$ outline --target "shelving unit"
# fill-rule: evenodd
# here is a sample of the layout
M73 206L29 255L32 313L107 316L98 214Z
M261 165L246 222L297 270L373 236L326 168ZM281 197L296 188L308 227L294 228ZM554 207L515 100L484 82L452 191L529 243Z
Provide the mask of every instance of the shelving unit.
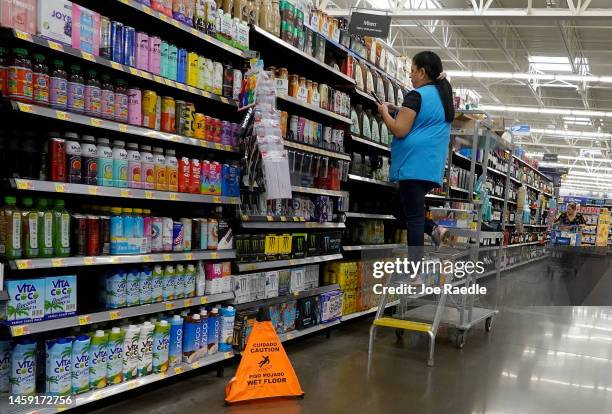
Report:
M365 183L373 184L377 185L391 188L395 188L396 187L395 183L364 177L357 175L353 174L349 174L348 177L350 181L357 181Z
M348 192L344 191L332 190L323 189L307 187L297 186L292 186L292 190L293 192L309 194L320 195L325 195L339 197L344 197L348 196Z
M247 229L269 229L273 230L286 229L342 229L346 228L345 223L329 222L241 222L240 227Z
M390 220L396 220L395 216L386 214L371 214L367 213L349 212L345 212L344 215L348 218L358 218L369 219Z
M349 161L351 160L350 155L323 149L310 145L302 143L299 143L287 140L284 140L283 145L288 148L296 149L302 151L324 156L337 159Z
M351 141L371 147L384 151L386 153L390 153L390 147L363 138L353 135L350 136Z
M262 306L268 306L285 302L289 300L295 300L308 297L315 296L325 293L340 289L339 285L335 284L324 286L316 288L293 293L288 295L278 296L276 297L249 302L236 304L237 311L238 310L261 307Z
M398 244L392 243L394 244L385 244L375 245L377 244L369 245L352 245L342 246L343 251L358 251L381 250L389 250L402 249L408 247L404 244Z
M278 96L277 101L289 104L302 109L309 112L324 116L331 122L339 122L350 125L351 123L351 119L330 111L303 102L296 98L289 96Z
M251 263L238 263L237 267L240 272L246 272L285 267L313 264L342 259L342 254L327 254L329 255L315 256L297 259L279 260L265 262Z

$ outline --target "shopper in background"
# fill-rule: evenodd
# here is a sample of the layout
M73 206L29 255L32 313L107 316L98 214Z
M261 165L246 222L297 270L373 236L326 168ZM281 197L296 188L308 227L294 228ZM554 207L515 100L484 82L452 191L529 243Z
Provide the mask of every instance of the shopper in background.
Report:
M444 72L440 57L432 51L423 51L413 57L410 76L414 89L406 95L402 107L396 107L389 103L379 104L378 109L387 127L394 137L391 146L391 162L390 173L391 181L398 182L399 197L403 214L407 225L410 260L420 260L423 256L424 233L429 234L437 247L444 241L447 231L430 220L425 218L424 196L434 188L442 186L445 166L449 147L451 124L454 118L453 92ZM390 111L394 113L394 117L390 115Z
M576 203L569 203L567 206L567 212L562 212L558 218L557 217L556 223L567 226L573 226L582 225L586 224L586 220L584 218L581 214L577 212L577 207Z

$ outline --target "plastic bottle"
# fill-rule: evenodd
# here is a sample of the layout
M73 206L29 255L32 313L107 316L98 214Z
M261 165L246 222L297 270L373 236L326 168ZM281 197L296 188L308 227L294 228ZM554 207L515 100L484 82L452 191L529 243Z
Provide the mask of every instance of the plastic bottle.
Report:
M110 254L120 254L120 243L117 238L124 238L124 230L122 213L122 209L118 207L111 208L110 225L110 235L111 239L110 250Z
M120 140L114 140L113 143L112 155L113 159L113 186L123 188L128 187L128 157L127 152L125 149L125 142Z
M132 188L143 188L142 177L142 170L141 155L138 149L138 144L134 143L127 143L128 171L128 186Z
M140 376L144 376L150 374L152 371L152 359L153 337L154 326L151 322L147 321L141 325L139 337L139 351L138 374Z
M140 270L136 268L127 271L126 284L126 306L135 306L140 304Z
M97 160L98 156L97 149L94 137L90 135L83 135L81 141L81 179L83 184L93 185L97 185Z
M29 340L23 340L16 343L12 350L10 375L9 379L10 387L10 394L15 395L35 395L36 391L36 342Z
M38 216L37 212L33 207L33 200L29 197L25 197L23 200L23 208L21 212L22 216L22 244L25 258L35 258L39 256L38 237Z
M118 384L123 382L123 359L124 349L125 333L118 327L113 327L108 335L107 354L107 384L109 385Z
M101 117L110 120L115 120L115 88L113 84L109 75L102 75L101 94Z
M188 265L185 271L184 284L184 296L187 298L196 296L196 270L194 264L188 264Z
M201 322L199 314L192 314L194 315L189 315L184 319L183 330L183 341L182 348L183 360L187 359L200 348L201 336Z
M228 306L221 309L220 322L219 350L221 352L228 352L232 350L234 323L236 311L232 306Z
M144 219L142 213L143 213L142 209L136 208L133 209L134 225L134 234L135 242L138 246L138 253L143 254L145 253L146 245L145 235L144 230Z
M152 276L152 302L155 303L161 302L163 299L164 274L164 273L161 265L155 265L153 269Z
M184 279L185 281L185 267L181 264L177 264L175 272L174 281L174 295L175 299L184 298L185 288Z
M174 279L175 271L173 265L167 265L165 268L163 278L163 300L166 301L175 299L174 296L175 291L174 286Z
M154 157L151 151L151 147L148 145L141 145L140 150L141 167L141 171L142 187L138 188L155 189L155 168Z
M126 83L122 79L118 79L116 83L115 92L115 120L119 122L128 123L129 106L128 97L128 92Z
M155 325L153 339L153 351L152 364L154 373L162 373L168 371L169 359L170 327L169 323L165 320L161 320Z
M100 389L106 387L107 383L107 347L108 337L103 330L97 330L91 339L89 356L90 366L90 389Z
M163 150L159 147L154 147L153 150L154 161L155 181L155 190L168 191L168 185L166 171L166 158L164 157Z
M64 207L64 200L58 199L55 203L53 211L53 241L54 255L60 257L66 257L70 255L70 216Z
M151 212L149 209L143 209L143 221L144 241L143 246L144 244L144 249L143 253L151 253L152 249L152 217L150 216Z
M123 237L128 239L135 237L135 218L133 214L133 208L122 208L123 233Z
M135 325L129 325L123 329L124 333L123 358L123 377L125 381L132 380L138 376L139 353L140 335L140 328Z
M162 227L163 223L163 219L160 217L151 217L151 252L159 252L163 251L163 231Z
M166 162L166 176L168 187L168 191L178 191L178 161L175 155L175 150L171 149L167 149L165 158Z
M80 65L74 64L70 66L70 72L67 85L68 91L68 110L77 113L83 113L85 109L85 103L84 80Z
M66 174L68 183L73 183L80 184L82 181L81 171L82 167L82 153L78 134L71 132L64 133L66 157Z
M46 342L46 391L47 395L62 396L70 395L72 391L72 377L71 373L72 361L72 341L66 338L61 338Z
M208 317L207 329L208 345L208 350L207 354L210 355L217 353L218 349L219 335L219 313L218 308L215 307L209 312Z
M89 378L89 351L91 342L91 338L86 335L79 335L73 340L71 361L72 363L71 371L72 379L72 393L77 394L89 391L90 387Z
M127 92L128 96L128 123L132 125L142 126L142 93L140 89L136 87L130 87Z
M44 55L40 54L35 54L33 57L34 63L32 73L33 97L33 103L38 105L49 106L49 85L50 81L49 74L49 69L45 61Z
M100 117L102 108L101 103L102 95L101 84L97 77L97 72L93 69L89 69L86 73L86 77L84 90L85 100L85 113L90 116L96 117Z
M169 368L177 365L181 362L182 358L183 330L183 318L179 315L174 315L170 321L170 333L169 338L170 342L169 347Z
M39 257L46 257L44 258L52 257L54 252L53 241L53 215L52 211L48 209L48 200L43 198L37 199L36 210L38 218L38 233L37 231L38 243Z
M140 283L139 289L140 305L152 303L152 278L153 280L152 272L150 268L145 266L141 270L139 279Z
M51 107L58 109L65 110L67 107L68 98L67 85L67 80L68 76L62 60L57 59L53 60L53 67L50 78L50 95L49 99Z
M97 184L100 186L114 186L113 173L113 152L109 145L110 143L107 138L99 138L97 142Z

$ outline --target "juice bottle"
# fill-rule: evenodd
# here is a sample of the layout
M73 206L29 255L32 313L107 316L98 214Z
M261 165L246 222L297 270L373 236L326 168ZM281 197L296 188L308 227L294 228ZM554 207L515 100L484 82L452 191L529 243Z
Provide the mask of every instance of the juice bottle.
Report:
M65 257L70 255L70 216L64 206L64 200L56 200L53 212L53 243L54 255L56 256Z
M155 182L155 189L157 190L168 191L168 185L166 175L166 160L163 154L163 150L158 147L154 147L153 150L154 160Z
M17 259L22 257L22 246L21 242L22 238L22 218L20 210L16 205L16 197L6 196L4 199L5 205L0 212L0 254L4 255L9 259Z
M54 252L53 239L53 213L48 208L48 200L43 198L37 200L36 211L38 218L37 222L38 226L38 248L40 257L52 257Z
M175 150L169 148L166 152L166 158L165 156L166 164L166 178L168 187L168 191L178 191L178 161L175 155Z
M22 244L24 252L24 257L31 258L35 258L39 256L38 239L38 216L37 212L33 207L33 202L32 198L27 197L22 200L24 208L22 210Z
M99 138L97 142L97 184L100 186L113 186L113 152L109 145L110 143L109 139L105 138Z
M128 155L125 149L125 142L120 140L114 140L113 143L112 155L113 161L113 184L115 187L119 187L123 188L128 187Z
M141 155L138 149L138 144L134 143L127 143L128 152L127 150L128 162L128 179L129 187L134 188L143 188L142 177L142 170Z
M154 157L151 151L151 147L148 145L142 145L140 153L141 163L141 168L142 188L149 189L155 189L155 176Z

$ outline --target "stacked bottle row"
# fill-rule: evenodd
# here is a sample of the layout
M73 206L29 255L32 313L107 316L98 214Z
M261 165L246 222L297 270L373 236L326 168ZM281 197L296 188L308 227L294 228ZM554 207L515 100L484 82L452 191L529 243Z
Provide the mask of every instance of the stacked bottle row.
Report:
M351 109L351 134L386 146L390 146L392 138L392 135L378 113L374 114L371 108L364 110L362 105L359 104Z
M333 190L340 190L340 183L347 181L350 163L347 161L334 159L324 156L315 155L298 151L288 150L288 157L290 177L292 185L310 187Z
M75 335L44 341L44 361L39 360L38 344L33 340L9 341L0 341L0 357L7 362L6 369L0 370L0 392L9 392L13 395L35 395L37 391L37 373L44 373L45 382L43 392L47 395L66 396L103 388L155 373L164 373L183 362L191 363L205 356L232 350L232 342L235 311L232 306L224 307L217 305L211 308L200 308L198 312L191 314L187 311L173 315L161 314L146 320L139 320L106 330L99 329L86 334L77 332Z
M294 115L289 115L286 111L281 111L281 130L283 138L292 141L300 142L326 149L340 152L344 152L344 140L345 130L340 128L333 128L300 116Z

